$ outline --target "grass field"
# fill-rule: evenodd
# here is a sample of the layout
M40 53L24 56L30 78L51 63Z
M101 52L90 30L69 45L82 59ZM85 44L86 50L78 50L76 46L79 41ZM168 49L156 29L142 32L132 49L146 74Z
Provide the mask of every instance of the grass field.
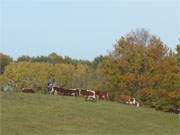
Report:
M180 116L173 114L161 112L156 111L148 108L142 107L138 108L111 102L96 102L98 103L85 102L83 98L70 97L66 97L46 95L35 94L35 95L28 94L12 93L0 93L1 97L1 115L0 119L1 123L1 135L67 135L75 134L88 135L180 135L179 124Z

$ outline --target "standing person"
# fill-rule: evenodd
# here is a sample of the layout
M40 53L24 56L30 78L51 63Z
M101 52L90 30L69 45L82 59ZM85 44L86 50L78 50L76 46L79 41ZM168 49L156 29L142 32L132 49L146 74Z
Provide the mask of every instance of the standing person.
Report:
M53 82L50 78L48 81L48 91L49 95L51 90L52 90L53 84Z

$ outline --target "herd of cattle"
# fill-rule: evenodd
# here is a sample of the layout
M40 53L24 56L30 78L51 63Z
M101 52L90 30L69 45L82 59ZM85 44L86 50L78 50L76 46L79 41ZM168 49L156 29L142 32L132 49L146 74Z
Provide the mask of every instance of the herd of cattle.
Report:
M108 92L96 91L91 90L79 89L80 88L74 89L67 89L59 87L52 87L52 91L51 89L50 94L57 95L68 96L85 97L86 101L94 101L94 102L98 100L98 99L100 100L104 100L108 101L109 99L109 97Z
M49 92L49 94L54 95L67 96L84 97L85 99L85 101L89 101L96 102L98 100L103 100L108 101L110 100L108 92L104 91L87 90L78 88L74 89L67 89L60 87L54 86ZM140 103L136 101L136 99L127 95L120 95L119 97L119 101L122 103L138 107L140 106ZM24 93L35 93L35 91L31 88L23 88L21 91ZM180 109L176 108L172 108L172 109L168 111L171 112L172 112L180 115Z
M85 101L89 101L96 102L98 100L103 100L108 101L110 100L109 95L107 91L101 91L89 90L77 88L75 89L68 89L60 87L54 86L49 92L49 94L53 95L68 96L84 97L85 99ZM133 105L139 107L139 102L136 101L135 98L129 97L131 96L121 95L120 97L120 101L121 101L126 104L131 105ZM33 89L29 88L24 88L23 87L22 92L27 93L35 93L35 91Z

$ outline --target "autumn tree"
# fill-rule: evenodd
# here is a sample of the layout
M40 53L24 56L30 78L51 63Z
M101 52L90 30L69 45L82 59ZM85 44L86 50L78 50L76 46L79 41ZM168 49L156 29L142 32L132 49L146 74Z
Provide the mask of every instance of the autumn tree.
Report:
M53 74L53 65L44 63L38 63L24 62L21 62L17 63L12 63L8 65L3 75L4 81L5 79L6 84L3 85L9 85L15 89L15 90L19 91L21 88L26 87L30 87L34 89L36 89L36 91L43 92L46 90L48 78Z
M166 91L172 91L178 89L179 79L179 74L180 72L174 55L170 55L169 49L167 47L158 37L150 35L147 31L143 30L139 30L134 32L131 32L124 37L121 37L114 46L114 50L110 53L107 60L102 63L100 67L103 78L103 81L107 87L107 88L116 93L116 97L119 94L127 94L133 96L138 96L140 91L144 89L153 89L157 91L165 90Z
M71 64L55 64L54 67L54 77L56 84L57 85L67 87L71 87L72 83L74 68L75 67Z

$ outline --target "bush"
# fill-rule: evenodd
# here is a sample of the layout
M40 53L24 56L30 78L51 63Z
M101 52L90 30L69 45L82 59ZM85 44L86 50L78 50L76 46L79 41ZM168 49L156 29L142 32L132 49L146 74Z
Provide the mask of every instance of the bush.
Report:
M144 89L139 92L140 99L143 103L144 104L154 108L157 110L168 111L172 108L179 108L180 106L180 90L169 91L165 90L160 90L148 89Z
M144 89L140 91L139 94L140 99L143 104L148 105L152 107L155 107L155 104L158 99L157 95L157 91L153 89Z

